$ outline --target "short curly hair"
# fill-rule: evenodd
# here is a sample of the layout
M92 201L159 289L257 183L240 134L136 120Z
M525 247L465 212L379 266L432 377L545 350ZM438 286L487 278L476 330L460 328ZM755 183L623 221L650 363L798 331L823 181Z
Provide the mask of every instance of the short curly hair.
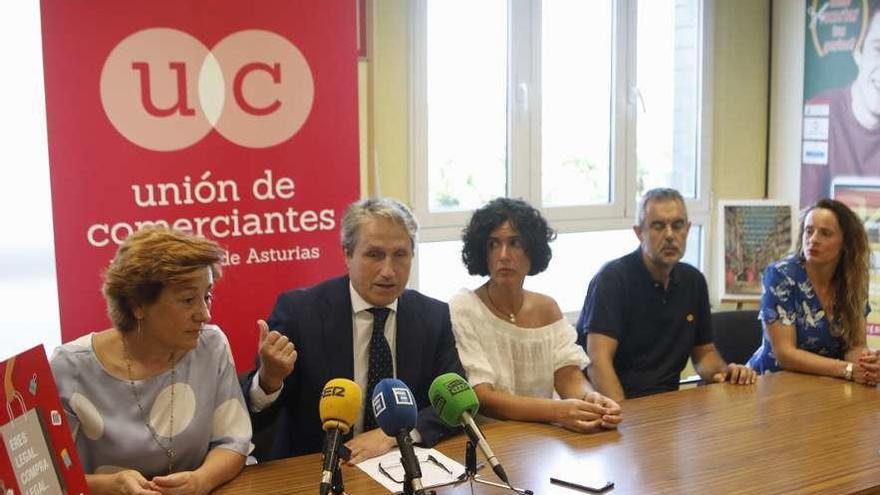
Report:
M502 197L493 200L475 211L462 233L463 246L462 251L462 260L470 275L489 276L487 254L488 241L490 233L507 221L516 229L522 239L525 252L529 259L531 266L528 275L533 275L543 272L547 267L553 255L549 243L555 239L556 233L548 224L539 211L523 200Z
M182 280L198 269L205 267L210 268L216 280L221 274L220 264L225 252L216 242L191 234L162 227L148 227L134 233L125 239L104 274L102 291L107 303L108 316L118 331L127 332L136 328L137 320L133 312L136 307L155 303L164 287Z

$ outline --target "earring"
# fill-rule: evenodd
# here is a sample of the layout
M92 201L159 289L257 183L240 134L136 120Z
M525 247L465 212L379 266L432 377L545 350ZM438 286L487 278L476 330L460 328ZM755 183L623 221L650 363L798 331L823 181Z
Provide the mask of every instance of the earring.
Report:
M136 331L139 338L142 336L141 323L141 319L137 319L137 327Z

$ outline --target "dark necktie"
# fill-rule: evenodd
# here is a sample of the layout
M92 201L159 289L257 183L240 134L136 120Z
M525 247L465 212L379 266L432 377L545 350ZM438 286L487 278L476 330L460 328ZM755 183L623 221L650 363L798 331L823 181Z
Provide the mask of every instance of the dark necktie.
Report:
M367 388L365 396L364 432L374 429L377 425L372 409L372 395L375 385L384 378L393 378L393 366L391 350L388 342L384 334L386 321L390 312L388 308L373 307L367 310L373 315L373 330L369 346L368 379Z

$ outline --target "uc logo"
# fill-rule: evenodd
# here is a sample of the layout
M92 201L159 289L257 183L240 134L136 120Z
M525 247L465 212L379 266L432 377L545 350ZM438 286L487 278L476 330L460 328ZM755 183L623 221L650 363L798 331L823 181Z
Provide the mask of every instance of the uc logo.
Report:
M309 116L314 101L314 79L306 59L297 47L278 34L263 30L239 31L224 38L211 50L186 32L168 28L152 28L133 33L116 45L104 63L100 80L100 94L104 111L117 131L136 145L155 151L174 151L193 145L214 129L227 139L241 146L252 148L266 148L288 140L300 129Z

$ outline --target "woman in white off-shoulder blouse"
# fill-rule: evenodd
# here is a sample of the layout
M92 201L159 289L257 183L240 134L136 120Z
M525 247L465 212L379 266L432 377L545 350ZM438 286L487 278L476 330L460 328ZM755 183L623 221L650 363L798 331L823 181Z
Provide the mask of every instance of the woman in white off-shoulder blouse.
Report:
M621 420L621 407L610 399L594 391L582 370L589 365L589 360L582 348L575 344L576 331L564 318L555 300L549 296L525 290L523 286L525 277L545 271L551 257L549 242L556 236L540 212L522 200L497 198L475 212L463 233L462 259L471 275L489 276L489 280L474 291L463 289L450 300L452 323L460 357L480 401L482 413L493 418L553 423L574 431L589 432L615 427ZM560 398L554 400L554 389Z

